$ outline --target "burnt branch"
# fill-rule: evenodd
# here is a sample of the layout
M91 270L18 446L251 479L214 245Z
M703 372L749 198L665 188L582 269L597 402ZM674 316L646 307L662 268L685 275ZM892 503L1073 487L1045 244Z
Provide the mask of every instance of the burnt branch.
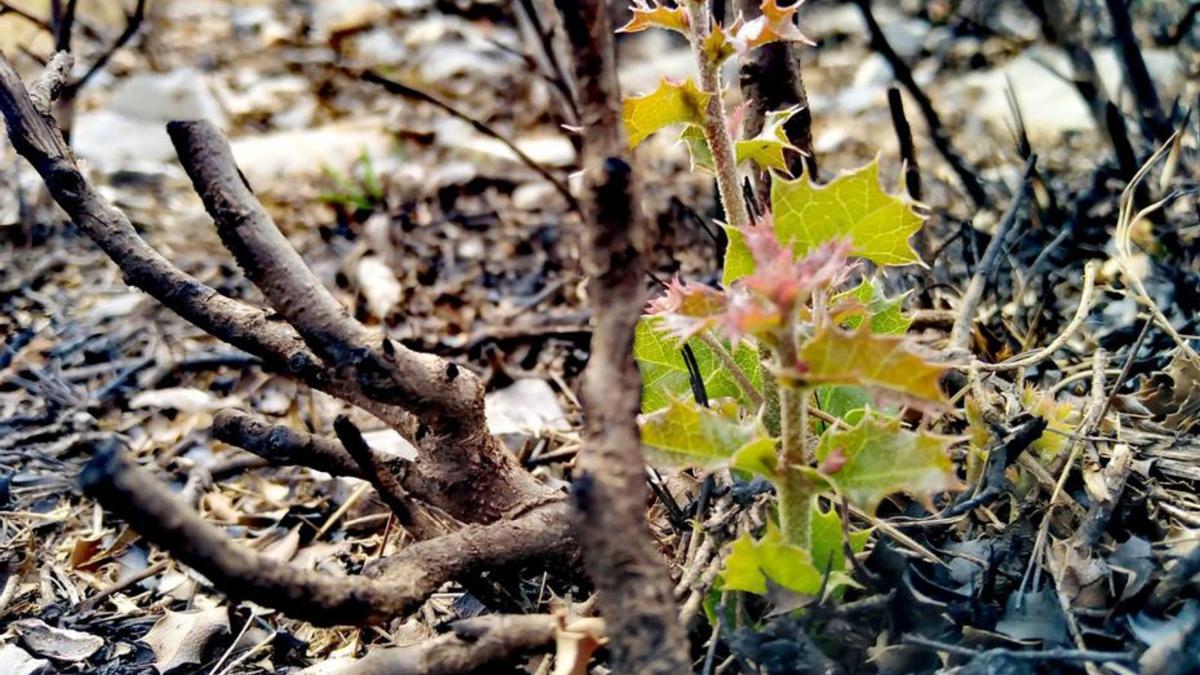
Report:
M7 59L0 53L0 112L4 117L11 143L42 177L52 197L78 227L120 267L126 283L144 291L197 327L228 343L262 359L268 369L289 374L308 385L367 409L390 424L401 425L405 418L399 409L369 400L352 383L335 376L288 325L270 319L266 311L226 297L175 266L140 238L126 216L111 205L84 177L47 107L36 103ZM34 91L53 93L39 84Z
M613 668L618 672L657 674L690 672L689 648L684 626L678 621L669 578L650 538L645 517L648 498L637 418L640 408L641 378L633 357L633 334L644 304L646 226L637 202L632 168L622 157L626 145L619 115L620 95L616 77L614 48L607 4L601 0L559 0L557 4L571 48L578 104L585 129L583 152L588 194L584 200L586 222L584 268L589 277L589 296L596 321L581 393L586 417L586 447L578 456L573 485L576 530L587 570L597 591L599 607L612 629Z
M990 205L990 199L975 171L954 146L949 135L930 99L916 81L909 67L889 43L871 8L871 0L851 0L857 5L869 31L871 47L887 61L895 77L916 102L926 122L932 143L957 175L965 190L977 207L986 207Z
M303 570L260 555L231 541L218 528L204 521L145 470L129 464L110 440L99 447L79 478L86 492L132 525L142 536L207 577L218 590L234 598L252 601L318 625L362 625L375 623L412 611L446 582L478 574L486 570L570 556L574 547L568 528L567 506L561 503L552 504L517 519L485 526L470 526L439 538L413 544L376 564L369 576L338 578Z
M1140 46L1134 33L1127 3L1123 0L1104 0L1112 23L1114 35L1119 47L1125 80L1134 95L1139 111L1144 135L1158 144L1164 143L1170 138L1174 131L1170 122L1162 107L1157 90L1142 55Z
M557 618L550 615L486 615L454 622L448 633L411 646L376 650L335 673L361 675L451 675L478 671L486 666L498 668L500 663L522 654L554 643L558 626Z
M252 601L318 625L360 625L379 622L407 612L419 605L436 586L425 591L430 584L423 578L389 578L386 584L359 577L334 578L303 570L260 555L231 541L216 527L206 522L170 493L168 489L144 470L129 464L110 441L95 449L94 457L82 471L80 480L84 490L106 508L122 517L152 543L170 552L174 557L205 575L217 589L235 598ZM438 570L428 569L425 573L449 579Z
M206 122L172 122L167 128L182 162L227 248L277 311L294 326L312 350L325 359L342 378L355 382L361 392L380 403L403 407L417 417L423 428L413 433L411 427L405 428L420 450L415 466L415 476L427 482L425 488L408 488L459 520L489 522L512 516L560 497L522 469L486 430L482 385L476 375L436 356L420 353L372 334L348 313L312 273L260 204L233 160L229 144L216 128Z

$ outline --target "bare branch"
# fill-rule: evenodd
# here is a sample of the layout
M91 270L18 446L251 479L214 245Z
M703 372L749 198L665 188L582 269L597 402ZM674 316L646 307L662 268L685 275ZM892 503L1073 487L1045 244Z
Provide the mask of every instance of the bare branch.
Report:
M427 598L427 580L391 578L385 583L370 581L360 577L334 578L303 570L260 555L236 544L174 497L163 485L144 470L128 464L116 449L114 442L109 441L98 449L79 477L85 491L128 522L151 542L167 550L176 558L205 575L217 588L231 596L276 608L291 616L320 625L359 625L379 622L411 610Z
M577 534L589 575L598 593L599 607L612 628L613 669L617 672L659 674L691 672L686 629L679 623L668 576L648 534L645 514L648 497L637 417L640 407L641 378L632 354L634 330L644 305L645 223L636 201L631 167L621 158L626 146L618 112L620 99L607 3L602 0L557 0L571 46L581 119L585 128L584 158L590 193L585 201L587 226L584 268L590 278L589 295L596 320L590 359L584 377L582 399L587 417L586 448L578 455L574 486Z
M482 384L474 374L434 355L419 353L383 338L380 352L373 347L380 340L349 315L308 268L259 203L235 163L228 143L216 128L207 122L173 122L167 127L182 162L226 244L250 279L260 288L271 303L302 335L306 343L345 379L356 382L363 393L383 403L401 406L415 415L425 427L414 438L420 451L415 463L416 475L428 484L421 488L408 488L461 521L486 522L511 517L561 496L535 479L508 454L486 430Z
M247 450L277 466L295 465L309 467L335 476L360 477L359 465L339 443L333 440L295 430L284 425L270 425L251 416L232 409L226 409L217 413L213 420L212 431L214 438L228 444Z
M555 639L558 622L556 617L549 615L486 615L454 622L448 633L411 646L375 650L344 668L332 671L334 675L449 675L477 671L486 666L498 669L499 663L534 649L551 645Z
M52 197L79 228L93 240L121 269L125 282L150 294L183 318L225 342L261 358L268 369L288 373L312 387L317 388L371 411L388 423L405 429L406 417L400 410L373 402L362 395L352 383L338 378L309 350L292 327L269 319L266 312L227 297L177 268L141 239L125 215L113 207L83 176L49 112L38 108L10 63L0 53L0 111L5 119L11 143L42 177Z
M360 625L376 623L412 610L448 581L490 569L568 554L573 546L567 528L566 505L552 504L511 522L466 528L441 538L417 543L378 563L373 579L365 577L334 578L300 569L260 555L229 540L220 530L201 519L146 471L128 463L116 449L114 442L108 441L98 449L79 477L86 492L132 525L141 535L206 576L218 590L235 598L253 601L318 625Z

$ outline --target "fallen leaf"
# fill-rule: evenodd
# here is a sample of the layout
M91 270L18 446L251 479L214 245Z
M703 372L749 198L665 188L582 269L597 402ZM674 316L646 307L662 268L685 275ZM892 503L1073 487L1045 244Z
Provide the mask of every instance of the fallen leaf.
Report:
M8 644L0 648L0 675L50 675L56 672L50 661L43 659L37 659L15 644Z
M186 665L203 663L210 646L215 638L229 633L228 610L223 607L215 607L207 610L184 612L167 611L140 641L148 645L156 657L155 668L162 674Z
M28 619L13 622L10 626L19 636L23 645L32 653L58 661L72 663L82 661L90 657L103 647L105 641L97 636L77 630L57 628L53 627L38 619Z

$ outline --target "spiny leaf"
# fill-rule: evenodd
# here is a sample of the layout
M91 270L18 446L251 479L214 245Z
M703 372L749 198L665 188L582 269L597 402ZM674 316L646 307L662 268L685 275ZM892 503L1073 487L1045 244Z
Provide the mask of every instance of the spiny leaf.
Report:
M762 170L772 169L786 173L788 169L786 151L801 152L791 144L787 137L784 125L799 109L793 108L768 114L762 131L753 138L735 141L735 154L739 165L748 162L753 162ZM693 170L702 169L712 172L714 168L710 149L702 129L694 125L689 125L681 132L680 139L689 149Z
M889 195L880 186L878 175L878 159L860 169L840 176L824 186L815 186L807 174L791 181L778 179L772 183L771 198L774 227L780 241L788 243L795 254L800 255L823 243L842 238L850 238L853 255L864 257L880 265L901 265L921 262L908 240L922 226L923 218L914 211L912 202L905 197ZM727 228L729 237L723 281L727 285L753 271L755 264L740 232Z
M762 16L736 27L735 35L738 42L748 51L769 43L779 41L797 41L812 45L816 44L796 27L794 17L803 0L781 8L776 0L764 0L760 8Z
M664 79L656 90L646 95L626 99L623 103L623 120L629 136L629 144L631 148L635 147L643 140L660 129L677 124L703 124L705 113L711 94L701 91L691 78L681 84Z
M732 458L730 467L773 480L776 476L776 439L763 436L738 449Z
M787 174L788 168L785 151L799 152L801 151L790 143L785 130L784 125L799 111L799 107L793 107L785 110L770 112L765 117L762 131L755 137L736 141L735 147L738 164L749 161L754 163L762 170L774 169Z
M737 420L737 403L725 398L725 404L712 408L704 407L695 402L672 401L664 408L643 416L641 420L641 432L643 447L652 460L673 467L693 467L709 470L728 466L733 456L743 447L760 439L761 434L753 422L747 423Z
M661 317L649 316L642 318L636 326L634 352L643 379L642 412L651 412L667 405L671 399L684 399L691 395L691 388L687 367L681 353L681 343L666 330ZM696 337L687 341L695 357L706 392L711 399L726 397L736 398L749 408L750 402L710 348ZM758 354L752 345L744 341L731 351L734 359L756 387L761 388L761 372Z
M903 337L876 335L864 328L851 332L844 331L826 322L801 348L799 354L801 364L793 376L800 385L836 384L857 385L885 390L926 402L941 403L945 400L938 384L945 367L927 361L907 350L907 342Z
M824 462L834 453L841 454L837 461L840 467L827 473L829 479L849 502L872 514L882 499L893 493L904 492L929 505L933 493L960 488L948 450L954 439L902 429L899 419L886 419L870 412L854 427L848 430L830 430L822 436L816 451L818 461Z
M1047 420L1048 430L1053 430L1061 433L1044 433L1031 444L1043 461L1049 461L1058 455L1067 445L1068 435L1075 431L1079 416L1075 406L1068 402L1058 402L1049 392L1042 392L1031 386L1027 386L1022 391L1021 400L1022 406L1030 413Z
M785 543L778 528L769 522L762 539L756 540L747 532L735 541L721 571L723 589L744 591L764 595L768 592L767 578L775 584L797 593L814 596L821 591L823 575L814 564L810 552L801 547Z
M869 317L869 324L871 332L878 335L903 335L912 324L913 318L904 314L901 307L904 298L907 294L892 298L887 298L880 287L874 280L864 279L857 287L833 296L829 301L835 322L848 329L856 329L861 325L864 317Z
M843 541L843 527L842 520L835 507L825 511L820 508L819 501L814 498L814 502L811 512L811 550L812 560L818 569L834 572L846 571L847 566ZM851 550L856 553L861 552L869 539L870 531L851 531L849 535Z
M656 27L676 31L686 35L688 31L689 21L686 10L682 7L667 7L655 2L636 1L634 5L630 8L633 16L629 22L616 32L634 33Z

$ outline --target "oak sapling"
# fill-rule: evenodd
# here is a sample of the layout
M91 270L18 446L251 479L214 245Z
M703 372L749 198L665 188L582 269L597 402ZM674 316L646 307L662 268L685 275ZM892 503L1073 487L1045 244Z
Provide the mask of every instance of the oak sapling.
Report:
M626 99L623 111L631 146L668 127L679 127L696 169L714 173L727 220L728 245L720 289L673 279L662 296L651 301L638 329L635 350L644 378L642 429L644 447L653 461L671 466L733 471L770 480L778 494L774 515L761 535L744 534L732 544L721 571L720 588L764 594L773 586L812 597L851 585L844 551L863 549L868 532L848 532L835 509L823 509L819 498L826 494L870 516L885 497L901 491L932 507L932 495L960 487L948 451L954 439L904 427L899 408L938 409L946 404L938 382L946 368L915 352L904 335L911 322L900 309L902 298L886 298L873 278L847 287L866 259L881 269L921 262L909 242L925 221L918 203L880 188L877 161L818 186L807 176L787 177L787 153L797 152L782 129L796 109L773 111L757 137L741 138L741 115L727 113L721 74L722 63L773 41L807 42L793 21L797 6L780 7L775 0L764 0L759 19L718 25L701 2L681 2L677 8L639 2L624 32L661 28L687 35L698 63L699 80L663 81L653 93ZM744 163L774 174L767 213L752 219L740 186L739 169ZM689 400L695 374L707 390L709 406ZM698 373L690 373L680 351L686 344ZM778 391L778 411L770 410L769 388Z

